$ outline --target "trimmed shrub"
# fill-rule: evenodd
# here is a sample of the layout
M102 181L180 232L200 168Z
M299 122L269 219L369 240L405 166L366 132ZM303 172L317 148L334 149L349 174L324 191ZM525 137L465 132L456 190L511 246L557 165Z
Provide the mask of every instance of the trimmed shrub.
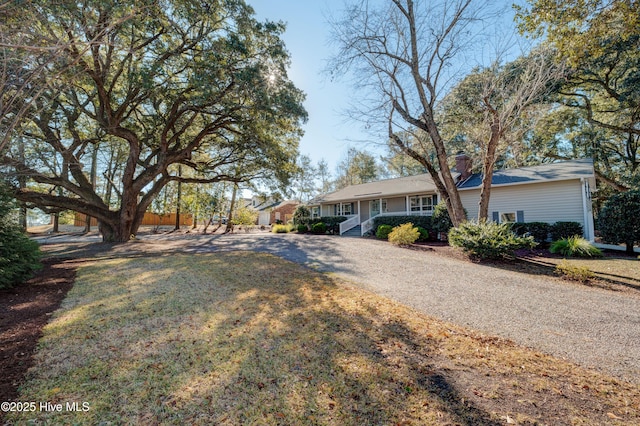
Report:
M616 244L624 243L626 246L626 253L632 255L634 254L633 244L640 244L640 190L632 190L626 192L617 194L610 197L599 212L598 222L598 226L603 242L607 243Z
M433 214L431 218L432 224L432 229L437 233L448 233L453 226L452 222L449 215L445 202L441 201L435 206Z
M602 256L601 250L593 246L590 242L583 238L578 236L574 236L561 239L552 243L550 247L550 253L557 253L569 257L575 256L580 257L598 257Z
M449 243L453 246L460 247L465 251L475 256L485 259L495 259L512 256L515 250L523 248L533 248L536 244L532 236L522 237L516 235L511 231L509 223L497 224L493 222L483 222L469 221L462 224L458 227L449 229Z
M576 222L568 222L560 221L550 226L550 231L552 240L554 241L575 236L583 236L583 229L582 225Z
M564 259L563 261L558 264L555 269L555 272L563 278L568 280L577 281L584 283L588 282L590 279L594 278L594 274L591 270L586 267L582 266L578 266L572 265Z
M38 243L28 238L17 225L12 214L16 206L13 199L6 188L0 186L0 288L9 288L22 283L31 277L32 273L41 268L40 260L41 254Z
M389 225L381 225L377 228L376 233L376 237L380 239L388 239L389 234L393 231L393 227Z
M291 224L275 224L274 226L273 224L271 231L274 233L286 233L290 232L294 230L294 226Z
M430 232L426 229L420 226L418 226L417 229L419 233L419 237L418 237L417 241L424 242L429 241L430 239Z
M550 231L551 225L545 222L531 222L525 223L520 222L514 223L511 226L512 231L517 235L521 236L525 236L529 235L533 236L535 241L540 244L544 243L548 240Z
M299 224L298 226L297 224L297 232L300 233L306 233L308 230L308 226L303 224Z
M432 220L430 216L412 216L402 215L400 216L379 216L374 219L373 229L377 229L381 225L389 225L395 227L409 222L414 224L414 226L421 227L428 230L432 230Z
M315 234L325 234L327 231L327 226L326 224L322 222L317 222L319 223L314 223L311 228L311 231Z
M293 216L293 223L296 225L308 225L311 221L311 212L308 207L304 205L300 205L295 209ZM299 230L298 228L298 232L302 232Z
M311 224L321 223L325 224L327 230L333 234L339 233L339 224L347 220L349 218L342 216L326 216L311 220Z
M416 227L411 223L406 223L396 227L389 233L388 238L389 242L395 245L408 245L412 244L419 238L420 234L417 227Z

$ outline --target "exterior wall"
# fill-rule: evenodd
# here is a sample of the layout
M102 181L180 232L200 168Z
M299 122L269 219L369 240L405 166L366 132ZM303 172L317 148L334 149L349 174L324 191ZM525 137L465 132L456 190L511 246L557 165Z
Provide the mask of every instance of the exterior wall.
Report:
M280 220L285 223L286 223L293 218L293 214L297 208L297 204L293 203L289 203L284 205L277 208L272 209L270 215L270 224L276 223L276 220Z
M572 221L580 223L586 231L588 226L585 222L583 206L582 185L578 179L569 181L553 182L497 187L492 187L489 208L489 219L492 219L492 212L509 212L524 211L524 222L541 222L554 223L558 221ZM477 219L480 189L459 191L463 205L467 210L469 219Z
M406 212L407 208L406 203L406 197L399 197L395 198L391 198L387 199L387 212Z

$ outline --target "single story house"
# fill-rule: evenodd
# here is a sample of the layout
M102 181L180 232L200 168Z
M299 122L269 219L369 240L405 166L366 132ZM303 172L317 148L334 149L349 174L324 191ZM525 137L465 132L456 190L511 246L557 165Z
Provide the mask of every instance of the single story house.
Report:
M293 214L299 203L291 200L277 201L269 197L254 196L250 199L244 199L246 207L254 209L258 212L257 225L269 225L279 222L277 221L287 222L293 218Z
M546 222L571 221L580 223L584 231L584 238L594 241L594 229L591 196L596 187L592 159L580 159L527 167L494 171L488 216L496 222ZM372 228L374 218L379 215L431 215L440 197L429 173L415 176L384 180L351 186L314 198L309 204L313 217L345 215L349 219L341 224L340 234L359 226L361 236ZM456 158L456 167L452 173L456 181L461 199L470 219L477 219L482 175L471 173L471 161L467 155L459 154Z

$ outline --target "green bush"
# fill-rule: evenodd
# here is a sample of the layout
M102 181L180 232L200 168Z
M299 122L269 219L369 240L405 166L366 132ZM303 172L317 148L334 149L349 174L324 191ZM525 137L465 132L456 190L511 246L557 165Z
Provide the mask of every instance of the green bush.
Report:
M550 231L551 225L545 222L530 222L526 223L519 222L511 224L511 228L516 235L523 236L530 235L534 237L535 241L540 244L544 243L548 240Z
M299 224L298 226L297 224L297 232L300 233L306 233L308 230L308 226L303 224Z
M424 242L429 241L430 239L430 232L426 229L420 226L418 226L417 229L419 233L419 237L418 237L417 241Z
M349 218L342 216L325 216L318 218L314 219L310 222L312 225L318 223L324 223L327 230L334 234L339 233L339 224L347 220Z
M452 222L449 215L445 202L441 201L435 206L433 214L431 218L432 222L432 228L434 232L439 233L448 233L453 226Z
M603 242L614 244L619 244L624 243L626 246L626 252L631 255L635 254L633 248L634 244L640 244L640 190L633 190L617 194L610 197L599 212L598 221L598 226Z
M326 224L322 222L317 222L319 223L314 223L311 228L311 231L316 234L325 234L327 231L327 226Z
M416 227L411 223L406 223L396 227L389 233L388 238L389 242L395 245L408 245L412 244L419 238L420 234L417 227Z
M589 269L587 267L571 265L570 263L564 260L556 266L555 271L558 274L564 279L586 283L595 276L593 272Z
M515 250L523 248L533 248L536 244L532 236L522 237L518 236L511 231L509 223L497 224L493 222L481 222L470 221L462 223L459 227L449 229L449 242L452 246L461 247L464 251L484 259L495 259L512 256Z
M296 225L308 225L311 221L311 212L308 207L304 205L300 205L295 209L293 216L293 223ZM301 231L298 229L299 233Z
M598 257L602 256L601 250L593 246L590 242L583 238L578 236L573 236L571 237L561 239L552 243L550 247L550 252L560 254L564 256L570 257L574 256L579 257Z
M421 227L428 230L432 230L432 220L430 216L409 216L405 215L397 216L388 216L379 216L374 219L373 229L377 229L381 225L389 225L395 227L410 222L414 224L414 226Z
M553 241L571 237L575 235L579 236L583 236L583 229L582 225L576 222L568 222L560 221L550 226L551 237Z
M388 239L389 234L393 231L393 227L389 225L381 225L377 228L376 233L376 237L380 239Z
M9 288L22 283L32 276L34 271L42 268L40 263L41 253L38 244L26 236L18 226L15 220L13 213L16 207L14 201L9 192L4 186L0 185L0 288Z

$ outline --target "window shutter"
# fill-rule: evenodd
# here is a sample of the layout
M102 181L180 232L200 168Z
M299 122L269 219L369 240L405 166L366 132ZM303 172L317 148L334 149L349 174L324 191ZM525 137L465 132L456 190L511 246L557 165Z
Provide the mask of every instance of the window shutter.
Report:
M516 222L523 223L525 222L524 217L524 211L517 211L516 214Z
M499 212L492 212L493 221L496 223L499 223Z

